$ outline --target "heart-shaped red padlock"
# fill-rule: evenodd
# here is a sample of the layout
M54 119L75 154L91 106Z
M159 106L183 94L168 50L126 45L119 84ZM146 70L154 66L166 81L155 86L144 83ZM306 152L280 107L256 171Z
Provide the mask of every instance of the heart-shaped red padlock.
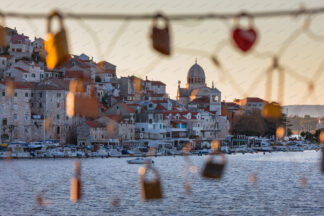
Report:
M236 44L238 48L244 52L246 52L251 49L251 48L254 44L257 38L257 34L255 30L252 28L247 29L247 30L239 28L235 28L233 32L233 39Z
M236 17L235 21L236 23L234 28L232 32L232 36L234 41L236 45L241 51L246 52L250 50L255 43L257 38L257 33L255 29L254 30L253 18L252 16L243 12ZM239 22L241 17L247 17L249 20L249 27L245 28L241 28Z

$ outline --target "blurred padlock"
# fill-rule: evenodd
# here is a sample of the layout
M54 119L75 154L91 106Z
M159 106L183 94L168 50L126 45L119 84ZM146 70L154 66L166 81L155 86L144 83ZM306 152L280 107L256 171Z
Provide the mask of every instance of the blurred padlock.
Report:
M72 117L75 115L75 99L76 97L74 93L70 92L69 92L66 97L66 115L71 118Z
M321 151L322 149L322 155L321 166L321 170L324 175L324 150L322 146Z
M80 161L76 161L75 164L75 173L74 178L73 176L71 180L70 193L70 201L72 202L76 202L81 199L81 181L80 176L81 178L80 169Z
M85 92L83 79L82 78L78 78L73 80L72 80L69 85L69 91L73 93L77 93L75 92L81 93Z
M98 115L98 100L96 99L98 98L86 96L88 95L77 94L76 96L75 94L74 111L75 115L81 116L92 117L97 117Z
M213 179L217 179L217 180L221 179L224 169L224 168L226 164L226 160L225 155L221 153L212 153L214 154L210 156L206 163L202 173L202 176L206 178ZM213 162L214 156L218 155L220 154L221 160L220 162Z
M7 40L6 42L7 36L6 38L5 22L5 18L3 14L1 12L0 15L0 20L1 18L0 25L0 47L5 47L7 44Z
M69 52L67 39L66 34L66 32L63 25L63 19L61 15L57 12L55 11L48 16L47 21L47 38L44 45L45 45L45 49L47 53L46 62L48 68L50 69L54 69L54 68L63 64L70 59L70 55ZM51 21L53 17L57 17L59 19L60 29L56 34L52 33L51 26Z
M6 87L5 92L6 96L12 97L14 94L15 88L15 84L13 80L9 79L7 79L5 83Z
M273 119L278 119L280 118L282 114L281 112L281 108L280 104L279 104L275 102L270 103L266 102L261 112L262 116L266 118Z
M153 22L152 31L151 35L152 43L153 48L162 54L166 55L170 55L171 51L170 44L169 22L167 18L160 14L159 14L154 17ZM164 23L164 28L159 28L158 25L158 18L163 19Z
M142 168L144 169L144 172L140 173L140 183L142 188L141 195L142 193L142 198L144 201L149 200L156 199L160 199L163 197L162 192L162 190L160 178L158 171L150 165L147 165L146 168ZM145 174L146 174L148 170L150 170L154 173L155 177L155 179L153 180L146 180L145 178Z

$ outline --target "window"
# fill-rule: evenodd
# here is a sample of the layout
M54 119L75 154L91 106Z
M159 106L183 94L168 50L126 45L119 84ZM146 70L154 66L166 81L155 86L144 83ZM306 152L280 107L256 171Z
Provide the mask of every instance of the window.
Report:
M57 93L57 97L61 97L61 93Z
M29 96L28 92L25 92L25 97L28 97Z
M16 110L18 109L18 105L16 104L15 103L13 107L15 111Z
M56 133L59 134L60 134L60 129L59 125L56 129Z
M35 94L31 93L31 97L33 97L33 95Z
M57 115L57 119L60 119L60 115L58 113Z
M14 95L16 98L18 96L17 92L15 92Z
M40 78L43 78L45 76L42 74L40 74Z
M7 125L7 119L5 117L2 121L2 125Z
M39 97L42 97L42 93L39 93Z
M27 74L24 74L24 78L28 79L27 78Z
M33 72L31 76L34 78L36 77L36 76Z
M17 114L14 114L14 120L18 120L18 118Z
M57 108L61 107L60 106L60 103L57 103Z
M39 108L42 108L42 103L39 103Z
M4 90L2 93L2 96L5 96L6 95Z

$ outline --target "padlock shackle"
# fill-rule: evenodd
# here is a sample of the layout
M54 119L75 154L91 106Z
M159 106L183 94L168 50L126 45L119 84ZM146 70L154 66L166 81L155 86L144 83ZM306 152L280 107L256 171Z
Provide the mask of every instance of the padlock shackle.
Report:
M219 152L215 152L211 154L208 160L208 161L212 161L214 156L219 155L221 156L221 164L225 165L226 163L226 159L225 154Z
M149 164L147 164L146 167L143 168L146 170L144 174L140 174L140 177L143 182L145 179L145 175L147 172L147 170L152 170L155 175L155 179L158 180L160 179L160 176L158 171L153 167Z
M153 21L153 26L156 27L157 25L157 20L159 19L163 19L165 23L165 28L167 29L169 25L168 26L169 22L168 18L160 13L157 13L154 17L152 21Z
M52 33L51 24L52 18L57 17L59 20L60 30L63 30L64 28L63 22L63 18L61 14L57 11L52 11L47 18L47 33Z
M248 18L249 22L249 28L253 28L254 24L253 16L251 14L247 14L249 13L242 11L244 12L242 12L236 16L234 18L234 28L236 28L240 27L240 20L243 16L244 17Z

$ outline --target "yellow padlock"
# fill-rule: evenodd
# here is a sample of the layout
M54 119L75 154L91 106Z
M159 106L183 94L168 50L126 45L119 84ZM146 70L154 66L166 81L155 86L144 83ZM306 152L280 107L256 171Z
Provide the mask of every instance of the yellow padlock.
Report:
M6 38L5 23L5 19L3 14L1 12L0 15L1 20L0 29L0 47L5 47L7 45Z
M53 69L58 66L60 66L69 60L70 58L66 34L66 32L63 25L63 18L58 12L54 11L48 16L47 23L47 38L44 44L45 45L45 49L47 53L46 62L47 66L49 69ZM51 30L51 21L53 17L57 17L59 19L60 29L56 34L53 34Z
M261 112L261 113L264 118L275 119L279 119L281 116L282 115L281 108L280 104L276 103L277 102L268 103L266 102Z

